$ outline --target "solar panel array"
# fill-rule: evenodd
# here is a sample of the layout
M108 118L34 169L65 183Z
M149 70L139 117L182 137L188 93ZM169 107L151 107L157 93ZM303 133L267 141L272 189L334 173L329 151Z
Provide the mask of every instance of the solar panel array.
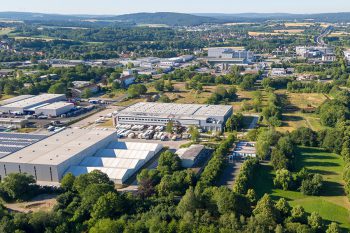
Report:
M26 147L39 141L47 137L46 135L23 134L17 133L0 133L0 158L1 158L7 155L18 151L25 147Z

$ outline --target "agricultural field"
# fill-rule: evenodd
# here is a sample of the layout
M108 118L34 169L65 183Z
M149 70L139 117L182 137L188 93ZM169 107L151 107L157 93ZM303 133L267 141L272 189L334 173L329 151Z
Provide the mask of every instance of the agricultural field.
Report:
M302 29L285 29L283 30L274 30L275 33L288 34L295 34L293 35L297 34L300 34L304 32L304 30Z
M296 162L296 171L299 171L303 167L307 168L310 172L318 173L322 175L324 182L324 188L321 192L321 196L307 196L297 191L282 191L284 190L274 188L273 184L274 172L271 165L267 164L262 164L259 168L253 184L258 196L260 197L266 193L270 194L275 199L283 197L293 206L298 205L302 205L309 214L314 211L318 212L325 220L339 223L341 227L350 230L350 204L344 192L344 184L342 180L342 172L344 167L344 163L340 156L332 153L330 153L318 148L300 147L302 148L298 148Z
M309 27L315 25L315 23L299 22L294 22L296 23L290 22L292 23L285 23L284 26L287 27Z

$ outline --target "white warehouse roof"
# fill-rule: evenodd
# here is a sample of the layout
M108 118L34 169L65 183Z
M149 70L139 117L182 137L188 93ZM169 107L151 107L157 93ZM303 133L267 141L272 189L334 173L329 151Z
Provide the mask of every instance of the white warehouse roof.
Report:
M80 164L81 166L94 167L100 167L117 168L132 169L136 168L140 161L139 159L131 159L119 158L99 157L86 157Z
M0 100L0 105L6 105L20 101L26 99L33 97L35 96L32 95L22 95L18 96L11 98L1 101Z
M232 108L232 106L226 105L210 105L188 104L164 103L161 103L139 102L119 112L119 114L139 115L160 116L168 117L169 115L180 116L205 117L206 116L223 116L227 114Z
M81 129L67 129L52 136L38 142L32 145L12 154L0 159L0 163L2 162L11 163L42 164L57 165L62 163L76 154L90 147L96 143L114 134L114 131L91 130Z
M128 172L130 175L130 169L111 168L99 167L93 167L77 166L73 166L67 171L73 174L75 176L77 176L91 172L95 170L98 170L106 174L111 179L115 181L124 181L126 176L127 178L128 176Z
M133 150L152 151L157 152L162 148L159 144L153 143L149 143L131 142L121 142L113 141L115 142L111 142L107 147L107 149L122 149Z
M71 103L60 101L61 102L57 102L50 104L48 104L37 109L40 110L38 109L45 110L54 110L66 107L67 106L75 106L73 105L75 104Z
M103 150L99 150L96 154L97 157L103 157L118 158L133 159L146 160L153 156L154 154L154 152L150 151L134 150L112 149L101 149Z
M26 108L49 101L53 99L60 98L60 97L65 98L65 95L63 94L44 94L36 96L35 96L18 101L5 105L2 107L13 108Z

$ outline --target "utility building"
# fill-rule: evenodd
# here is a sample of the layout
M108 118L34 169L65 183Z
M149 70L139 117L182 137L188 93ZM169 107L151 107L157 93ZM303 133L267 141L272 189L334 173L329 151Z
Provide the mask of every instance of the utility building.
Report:
M173 121L174 124L186 127L193 125L205 130L214 131L222 131L226 120L232 115L233 111L232 106L224 105L211 105L189 104L161 103L156 103L142 102L133 105L117 113L114 119L114 124L124 124L147 125L159 125L165 126L169 121Z

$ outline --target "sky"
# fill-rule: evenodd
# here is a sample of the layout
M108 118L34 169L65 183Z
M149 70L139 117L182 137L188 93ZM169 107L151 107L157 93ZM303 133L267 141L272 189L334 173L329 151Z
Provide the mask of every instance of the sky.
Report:
M171 12L194 13L245 13L249 12L268 13L310 13L343 12L350 12L350 0L244 0L155 0L0 0L0 11L9 11L32 12L49 13L72 14L106 14L115 15L128 13L145 12Z

